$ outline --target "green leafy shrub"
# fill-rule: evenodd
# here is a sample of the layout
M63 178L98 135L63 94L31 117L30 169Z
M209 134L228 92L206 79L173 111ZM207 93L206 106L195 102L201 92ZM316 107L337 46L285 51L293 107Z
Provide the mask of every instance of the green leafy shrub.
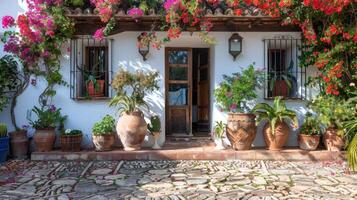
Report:
M7 137L7 128L6 124L2 123L0 123L0 138L5 137Z
M115 120L112 116L108 115L106 115L102 120L94 124L92 131L93 135L109 135L114 133L115 131Z
M235 73L230 76L224 75L224 79L219 86L214 92L215 97L218 104L224 111L229 112L244 112L249 110L249 109L246 103L248 101L257 98L256 87L260 87L262 82L263 77L261 72L255 70L253 65L251 65L246 69L241 72L243 73Z
M2 112L4 108L5 108L9 101L10 95L10 93L15 91L19 83L18 78L17 66L17 62L15 61L14 57L7 55L1 58L0 59L0 112Z
M152 116L150 119L150 124L148 124L148 128L151 133L154 132L160 132L161 130L161 122L159 116Z
M50 106L44 106L40 108L39 108L35 106L32 110L33 114L34 112L37 117L36 121L31 119L31 114L30 112L27 118L28 118L30 125L36 129L49 129L59 127L61 131L64 127L64 123L67 118L67 116L62 116L61 113L61 108L58 109L53 105Z
M304 121L300 129L300 134L311 135L320 135L322 132L321 128L321 124L318 119L314 116L313 117L312 113L307 113Z
M225 131L226 125L226 124L221 121L216 121L214 128L214 134L216 138L222 138Z

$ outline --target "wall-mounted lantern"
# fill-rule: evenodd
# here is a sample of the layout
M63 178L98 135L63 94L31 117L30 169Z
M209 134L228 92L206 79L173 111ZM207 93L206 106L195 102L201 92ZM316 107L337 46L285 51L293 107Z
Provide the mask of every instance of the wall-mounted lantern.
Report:
M237 33L234 33L229 39L229 52L233 57L235 61L237 57L242 51L242 42L243 38Z
M147 56L150 50L150 45L148 44L143 43L142 40L142 35L141 35L139 36L138 37L138 50L139 52L142 56L144 61L148 60L147 59Z

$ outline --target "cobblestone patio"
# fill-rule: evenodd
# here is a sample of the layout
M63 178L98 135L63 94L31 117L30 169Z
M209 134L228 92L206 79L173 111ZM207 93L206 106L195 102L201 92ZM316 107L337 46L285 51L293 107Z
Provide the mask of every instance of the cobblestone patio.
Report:
M326 162L322 163L274 161L105 161L92 162L84 161L61 162L10 161L0 167L0 199L56 199L60 200L73 199L89 199L93 200L116 199L163 199L167 200L194 199L306 199L357 199L357 174L350 174L345 171L345 162Z

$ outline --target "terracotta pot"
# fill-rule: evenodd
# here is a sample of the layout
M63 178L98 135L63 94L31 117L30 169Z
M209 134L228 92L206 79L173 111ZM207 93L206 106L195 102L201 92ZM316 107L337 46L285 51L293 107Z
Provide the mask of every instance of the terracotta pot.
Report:
M287 84L285 80L276 80L274 86L272 93L272 96L275 97L277 96L288 97L290 92L289 86Z
M119 118L116 129L117 131L118 136L119 136L124 147L124 150L128 151L139 150L141 147L141 145L144 140L145 136L147 133L147 124L144 119L143 113L140 111L134 111L136 112L129 113L125 113Z
M275 134L272 134L271 128L269 123L266 124L263 129L264 141L265 139L266 146L268 150L281 150L287 142L290 130L289 126L284 122L277 122L276 125Z
M323 140L324 140L324 144L327 150L332 151L341 151L345 144L344 141L344 139L338 135L338 129L329 127L331 128L326 129Z
M228 121L226 129L226 133L229 140L231 144L233 149L238 150L247 150L251 149L251 146L255 138L256 134L255 116L256 115L252 114L232 113L228 113Z
M97 84L98 86L97 91L92 81L88 82L87 87L87 91L89 96L92 97L103 97L104 95L104 91L105 81L103 80L97 80Z
M320 136L318 135L311 135L301 134L301 132L298 136L298 141L300 149L311 151L312 150L316 150L319 144L320 140Z
M93 135L92 137L94 146L95 146L96 151L111 151L112 149L112 147L115 141L115 134L113 133L114 134L98 135Z
M47 152L52 150L54 146L55 141L56 137L55 130L54 128L52 129L40 130L36 130L36 132L34 135L34 141L36 149L36 151L43 152Z
M9 134L10 138L10 145L11 155L13 158L20 159L24 159L28 157L29 143L29 141L27 135L27 131L25 130L21 130L19 131L10 132Z
M61 146L61 150L67 152L77 152L81 150L81 147L82 135L77 135L71 136L65 135L61 135L60 140Z

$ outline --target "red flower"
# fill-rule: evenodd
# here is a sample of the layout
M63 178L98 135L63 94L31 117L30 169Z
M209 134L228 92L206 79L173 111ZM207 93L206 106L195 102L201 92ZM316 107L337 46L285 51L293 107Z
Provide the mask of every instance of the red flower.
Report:
M170 27L168 31L168 38L171 39L177 38L179 37L181 33L181 29L178 27Z
M235 9L234 13L236 14L234 15L241 16L243 12L243 10L241 9Z
M13 17L9 16L4 16L2 19L2 26L3 28L7 28L11 27L15 25L15 21Z

